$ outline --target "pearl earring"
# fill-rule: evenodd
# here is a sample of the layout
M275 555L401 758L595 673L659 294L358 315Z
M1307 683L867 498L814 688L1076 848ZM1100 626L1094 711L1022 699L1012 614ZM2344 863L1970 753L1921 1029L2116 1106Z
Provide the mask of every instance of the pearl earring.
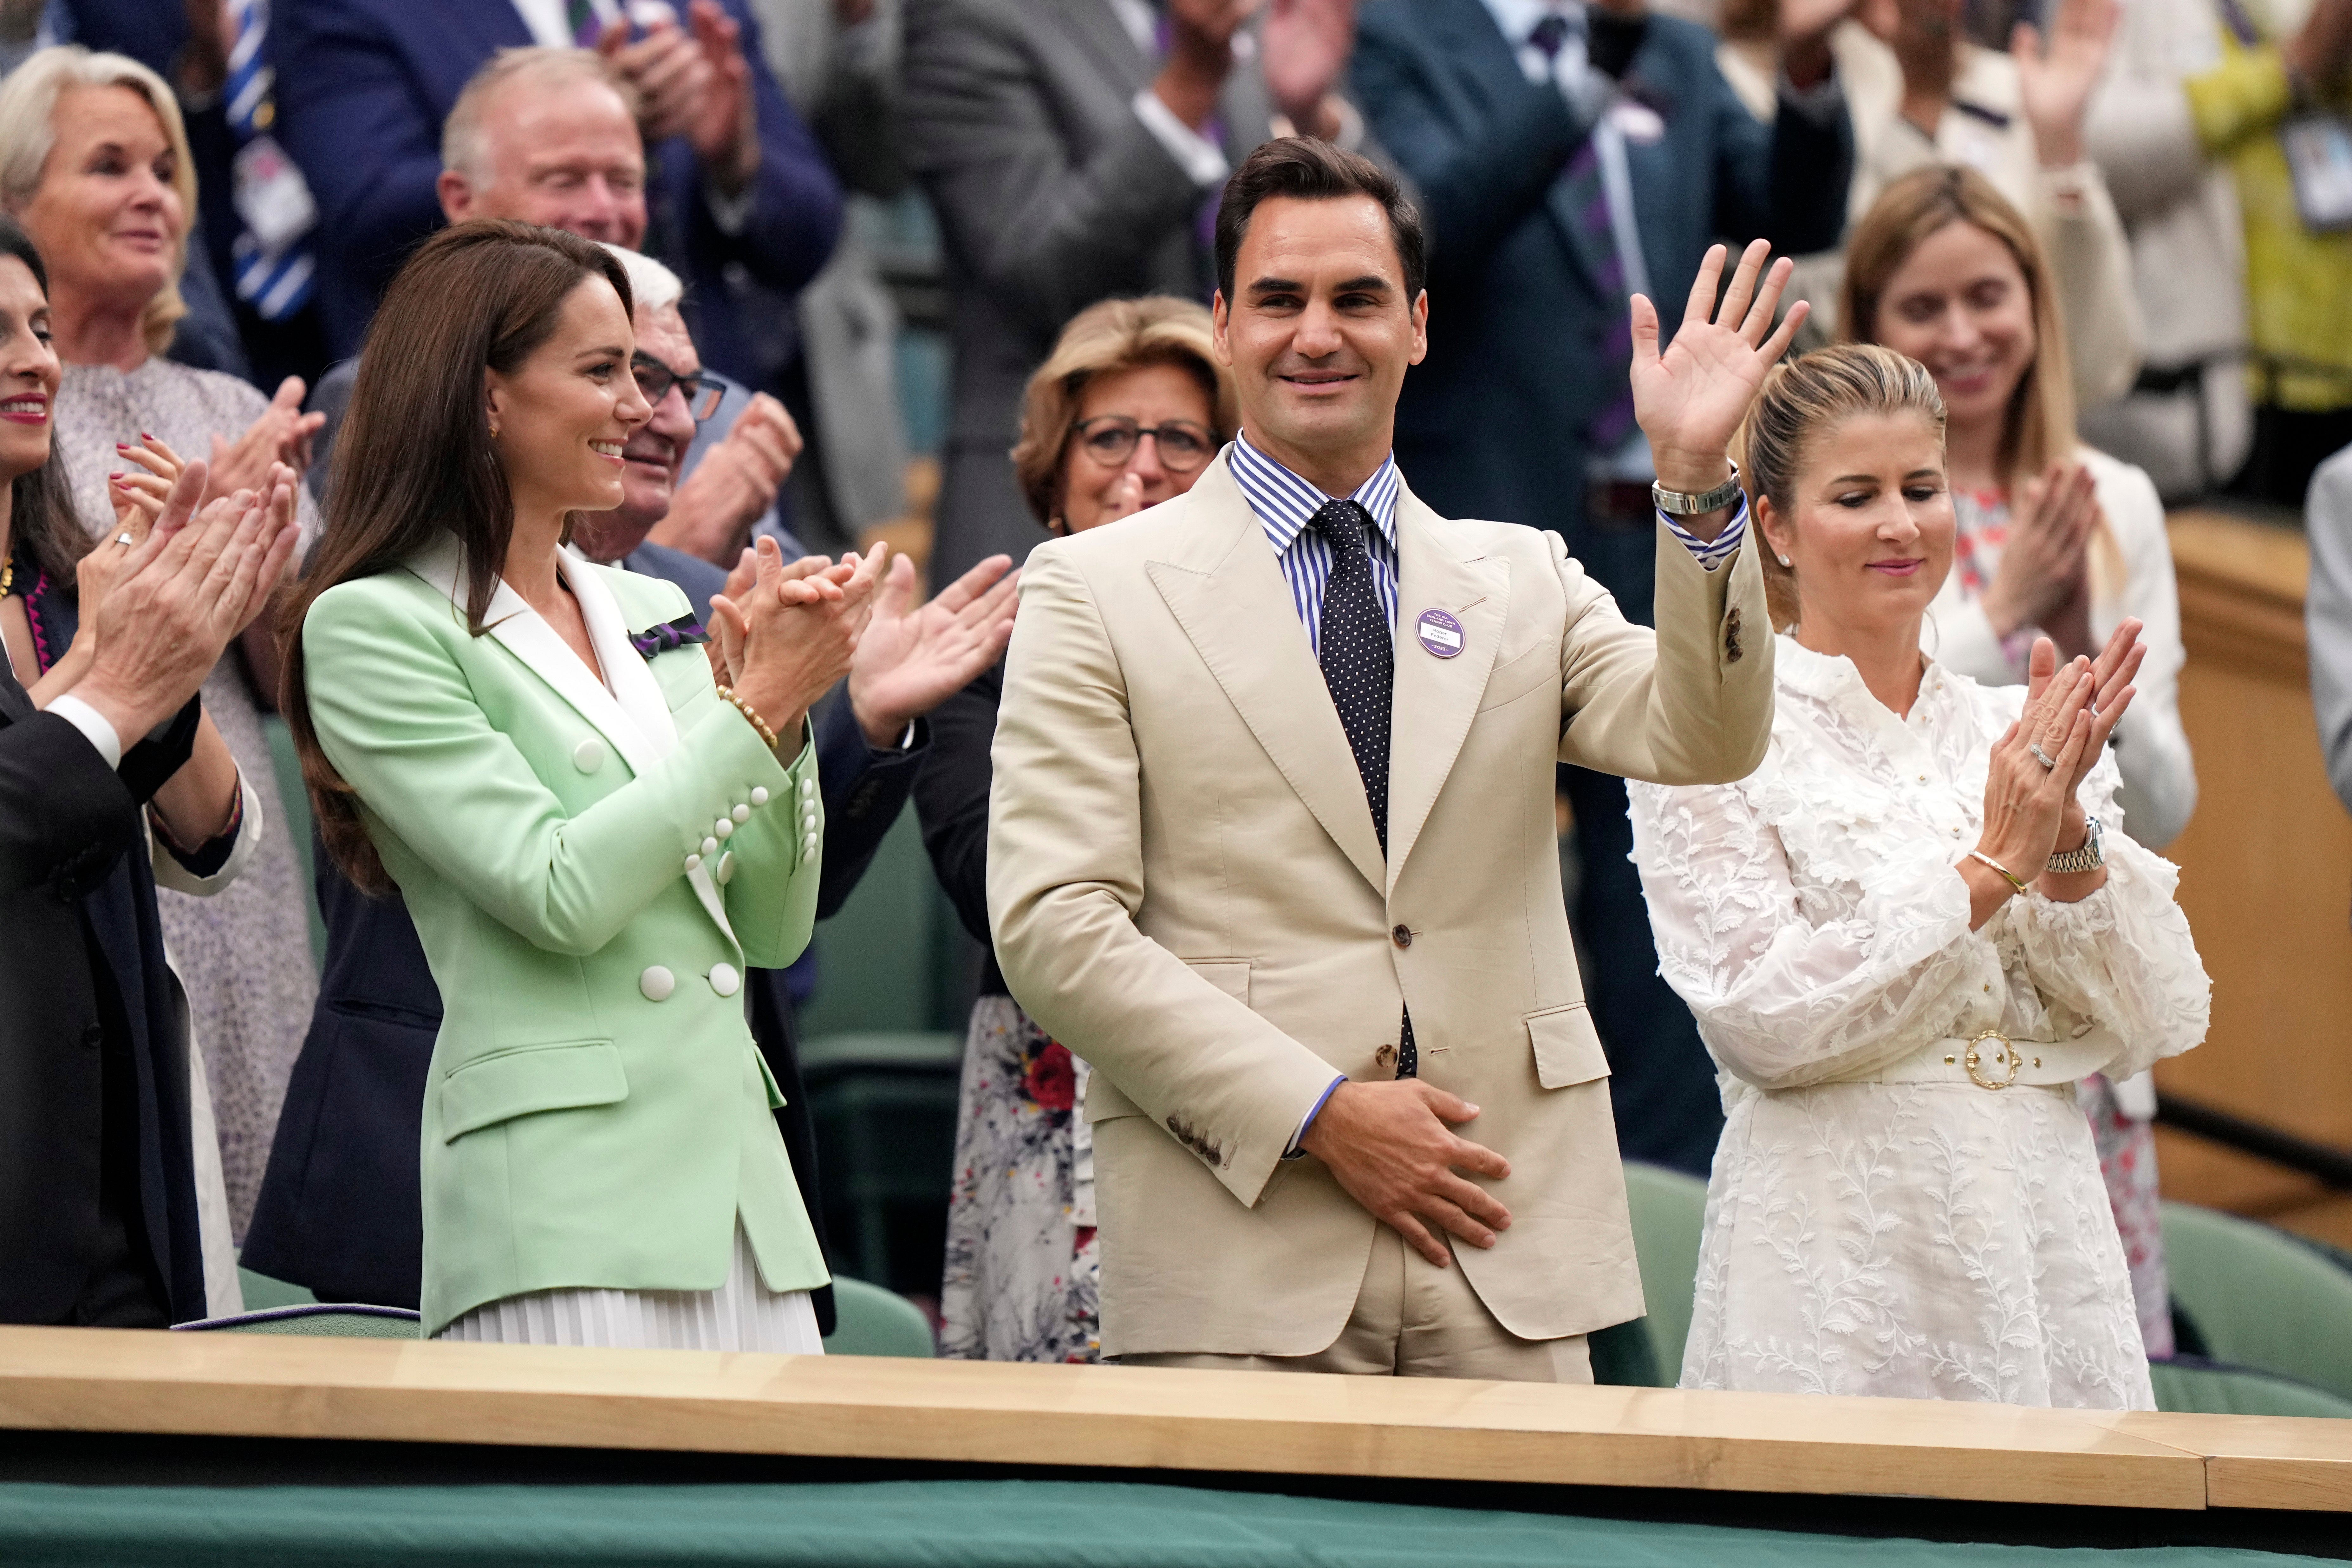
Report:
M1792 563L1786 554L1779 554L1777 558L1779 564L1784 568L1790 567Z

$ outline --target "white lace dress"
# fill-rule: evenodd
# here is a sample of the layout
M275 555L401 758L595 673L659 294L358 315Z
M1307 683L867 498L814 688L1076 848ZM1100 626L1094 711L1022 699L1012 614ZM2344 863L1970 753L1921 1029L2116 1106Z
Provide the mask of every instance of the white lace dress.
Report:
M1773 742L1757 773L1732 786L1632 786L1632 826L1664 976L1691 1007L1719 1068L1727 1118L1710 1182L1683 1386L1940 1398L2080 1407L2152 1408L2150 1384L2123 1256L2089 1130L2070 1092L1936 1082L1851 1081L1937 1041L1995 1026L2016 1038L2051 1037L2050 1004L2105 1025L2123 1048L2105 1070L2123 1078L2203 1039L2210 988L2174 894L2178 870L2116 827L2114 759L2103 759L2084 785L2084 803L2106 826L2107 885L2076 904L2021 896L1972 933L1968 889L1954 867L1978 841L1989 750L2021 709L2022 688L1988 689L1930 662L1907 720L1875 700L1849 660L1818 655L1780 637Z

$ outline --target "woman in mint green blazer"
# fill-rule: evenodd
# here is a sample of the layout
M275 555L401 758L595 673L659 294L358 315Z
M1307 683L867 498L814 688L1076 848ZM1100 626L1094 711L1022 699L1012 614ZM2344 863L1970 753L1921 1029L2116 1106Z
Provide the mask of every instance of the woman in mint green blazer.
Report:
M328 529L289 624L286 703L327 849L362 889L396 887L409 906L446 1005L423 1114L424 1331L453 1339L820 1352L807 1291L828 1279L771 1111L782 1100L748 1032L740 988L746 965L782 967L808 942L818 882L821 809L805 710L845 669L870 599L874 562L784 563L768 544L753 588L719 605L730 685L719 685L683 595L669 584L592 565L562 549L572 516L618 504L625 439L651 413L633 377L629 283L618 262L593 243L519 224L479 221L437 234L404 266L376 316L341 438Z

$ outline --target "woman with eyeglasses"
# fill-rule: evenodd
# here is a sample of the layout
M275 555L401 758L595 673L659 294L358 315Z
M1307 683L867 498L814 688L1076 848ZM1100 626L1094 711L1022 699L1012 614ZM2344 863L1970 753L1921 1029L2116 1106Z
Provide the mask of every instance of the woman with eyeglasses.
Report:
M961 1359L1090 1363L1097 1360L1097 1284L1090 1147L1083 1120L1087 1066L1035 1026L1009 994L992 954L985 964L966 1040L942 1290L942 1354ZM1211 317L1200 304L1164 296L1100 301L1074 318L1027 386L1021 437L1011 456L1031 511L1057 535L1113 523L1187 491L1239 424L1231 381L1211 354ZM932 752L914 788L915 804L934 868L969 931L985 945L990 940L985 889L991 755L1004 672L1002 661L931 714Z

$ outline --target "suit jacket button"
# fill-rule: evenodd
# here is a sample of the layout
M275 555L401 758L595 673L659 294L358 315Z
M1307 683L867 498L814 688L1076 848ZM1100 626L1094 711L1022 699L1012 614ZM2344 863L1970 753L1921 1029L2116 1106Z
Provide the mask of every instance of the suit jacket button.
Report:
M93 1022L86 1026L81 1037L82 1043L88 1047L98 1047L103 1043L104 1030L100 1024Z
M1382 1044L1376 1048L1374 1054L1375 1065L1383 1068L1389 1068L1395 1058L1395 1047L1387 1044Z
M1402 923L1395 926L1391 933L1394 944L1401 949L1410 948L1413 939L1412 932Z
M714 871L715 881L721 886L725 886L730 881L735 870L734 854L731 850L722 855Z
M646 968L641 974L639 984L641 992L647 1000L657 1003L667 1000L674 992L675 979L671 970L657 964Z
M734 996L740 988L740 975L733 966L723 963L714 966L709 973L709 982L715 994L723 998Z
M593 773L600 768L605 759L607 747L601 739L591 737L580 741L572 753L576 769L584 773Z
M751 793L751 802L754 806L764 805L770 797L769 793L764 786L755 786Z

